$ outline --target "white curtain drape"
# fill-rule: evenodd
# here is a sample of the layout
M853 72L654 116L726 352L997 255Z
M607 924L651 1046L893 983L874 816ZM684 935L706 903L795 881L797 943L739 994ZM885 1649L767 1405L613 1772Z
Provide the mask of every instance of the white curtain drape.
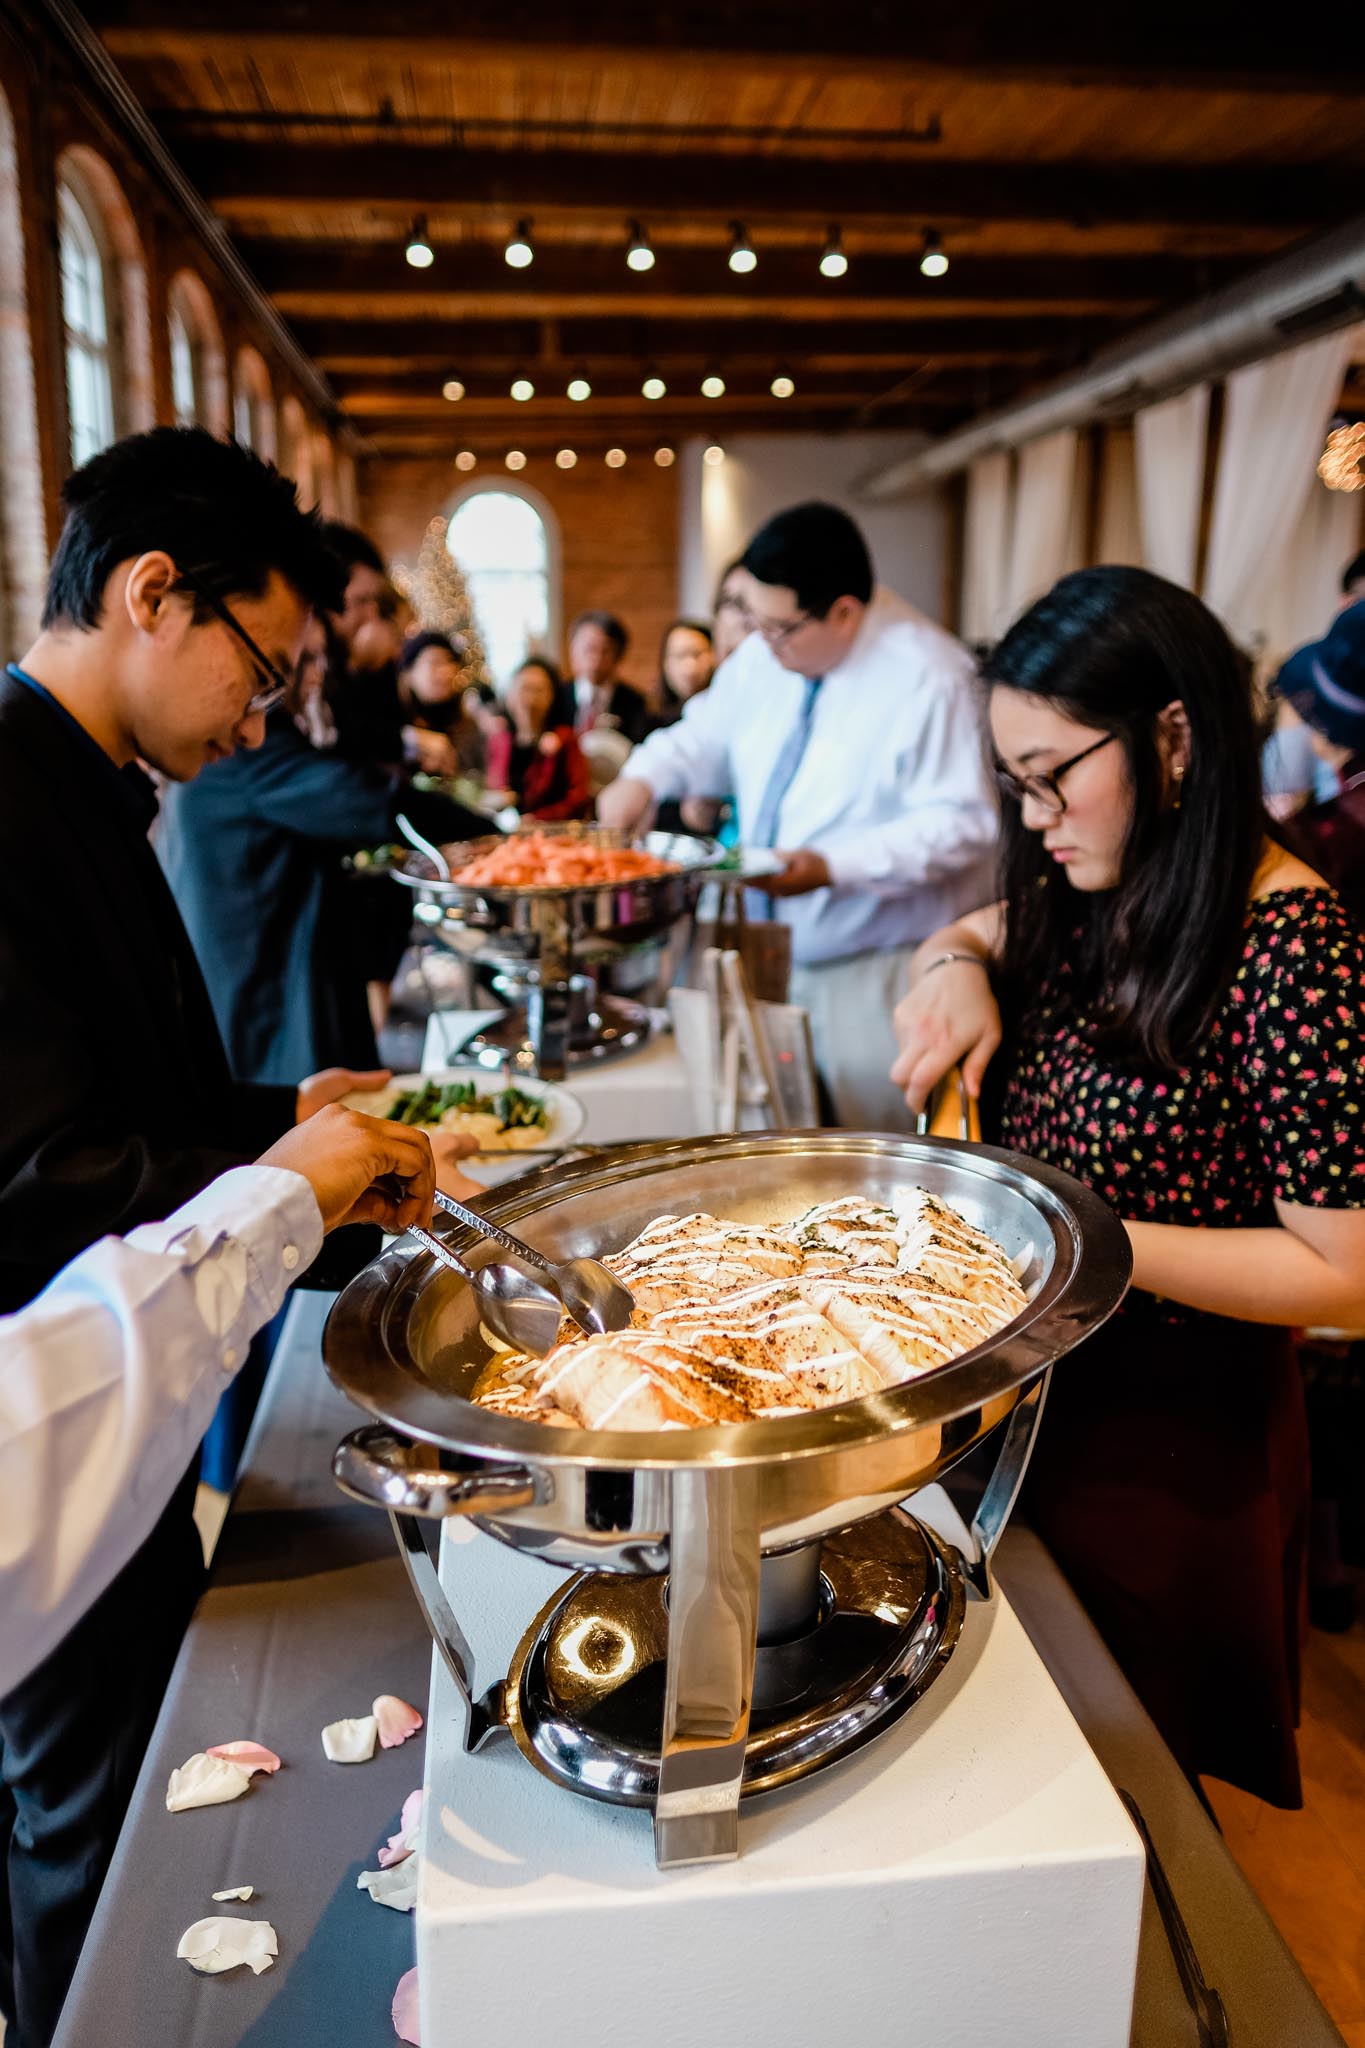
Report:
M1139 515L1134 430L1129 423L1108 426L1104 432L1101 455L1101 469L1095 545L1095 562L1142 566L1145 561Z
M1143 562L1154 572L1191 589L1195 585L1208 427L1209 385L1199 384L1178 396L1142 410L1135 418L1135 464Z
M1064 429L1027 444L1020 450L1007 590L1007 612L1011 619L1044 593L1062 575L1082 561L1087 466L1082 458L1080 437L1076 429Z
M1337 402L1355 338L1354 330L1343 330L1233 373L1227 380L1204 589L1207 602L1243 644L1257 644L1266 634L1269 588L1308 501L1327 424Z
M963 569L959 629L968 644L996 641L1008 622L1008 587L1013 475L1013 455L1005 449L982 454L969 464L963 542Z

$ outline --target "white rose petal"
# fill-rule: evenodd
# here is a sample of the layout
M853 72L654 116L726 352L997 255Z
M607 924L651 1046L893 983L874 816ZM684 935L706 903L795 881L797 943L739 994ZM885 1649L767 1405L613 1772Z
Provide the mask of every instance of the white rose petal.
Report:
M258 1975L271 1966L278 1953L276 1931L269 1922L214 1916L197 1921L183 1933L176 1956L189 1962L194 1969L204 1974L217 1974L244 1965Z
M374 1754L378 1731L376 1717L372 1713L362 1717L339 1720L323 1728L321 1737L325 1755L331 1761L338 1763L358 1763L370 1760Z
M412 1912L416 1902L418 1886L419 1860L416 1856L409 1856L402 1862L389 1868L362 1872L357 1879L357 1888L368 1891L375 1903L403 1912Z
M254 1888L248 1885L226 1889L214 1892L211 1896L215 1902L246 1901L250 1900L253 1895Z
M231 1761L199 1752L189 1758L186 1763L171 1773L166 1794L166 1810L173 1813L231 1801L241 1796L250 1786L250 1773Z

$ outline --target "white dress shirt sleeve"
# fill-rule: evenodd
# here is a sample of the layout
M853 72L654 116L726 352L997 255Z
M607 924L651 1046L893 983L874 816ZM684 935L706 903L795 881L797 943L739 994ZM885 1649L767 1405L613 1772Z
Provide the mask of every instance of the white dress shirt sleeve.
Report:
M633 750L622 771L622 777L646 781L658 801L688 797L726 797L734 792L730 752L735 720L734 677L726 675L729 663L723 664L708 689L688 699L676 723L653 732Z
M998 812L988 775L973 691L955 677L940 676L920 686L930 696L913 762L907 762L905 802L897 814L882 821L833 827L814 835L808 843L825 858L834 887L885 895L905 892L958 874L992 851L998 836Z
M166 1221L103 1240L75 1259L24 1310L0 1319L0 1696L42 1661L148 1537L256 1333L278 1309L287 1288L316 1256L324 1235L316 1199L306 1179L280 1168L249 1166L228 1171Z

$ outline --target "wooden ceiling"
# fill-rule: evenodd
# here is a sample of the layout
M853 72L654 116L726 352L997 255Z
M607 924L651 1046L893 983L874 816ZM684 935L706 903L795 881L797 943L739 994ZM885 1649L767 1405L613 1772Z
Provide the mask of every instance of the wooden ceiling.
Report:
M91 0L86 12L147 111L333 389L362 443L379 453L659 445L686 435L794 426L946 428L1083 359L1099 344L1359 210L1365 159L1365 44L1226 13L1056 9L1045 23L1016 5L921 11L900 0L691 0L686 8L643 0L457 0L331 0ZM403 260L407 230L425 215L436 261L420 272ZM629 221L645 226L658 260L644 275L625 266ZM733 223L743 222L760 260L748 277L726 267ZM501 252L518 220L530 219L535 262L511 270ZM819 275L822 240L836 222L849 260L845 277ZM927 228L943 236L948 275L925 279L918 259ZM509 396L519 372L536 386L529 403ZM668 387L655 402L640 395L651 371ZM701 396L702 376L721 375L724 397ZM575 375L593 387L582 404L565 396ZM780 371L796 386L785 400L768 389Z

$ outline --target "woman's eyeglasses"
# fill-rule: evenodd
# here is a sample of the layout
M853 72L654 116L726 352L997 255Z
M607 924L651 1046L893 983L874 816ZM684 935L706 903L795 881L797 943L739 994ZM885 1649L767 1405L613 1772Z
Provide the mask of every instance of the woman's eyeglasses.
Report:
M224 602L190 575L181 574L177 586L190 593L230 630L249 655L262 687L250 697L244 716L267 713L284 699L291 686L290 681L265 653Z
M1021 803L1028 798L1051 817L1061 817L1067 809L1066 799L1060 785L1063 778L1080 763L1111 743L1119 735L1110 733L1050 770L1018 776L997 762L995 771L998 783L1003 792Z

